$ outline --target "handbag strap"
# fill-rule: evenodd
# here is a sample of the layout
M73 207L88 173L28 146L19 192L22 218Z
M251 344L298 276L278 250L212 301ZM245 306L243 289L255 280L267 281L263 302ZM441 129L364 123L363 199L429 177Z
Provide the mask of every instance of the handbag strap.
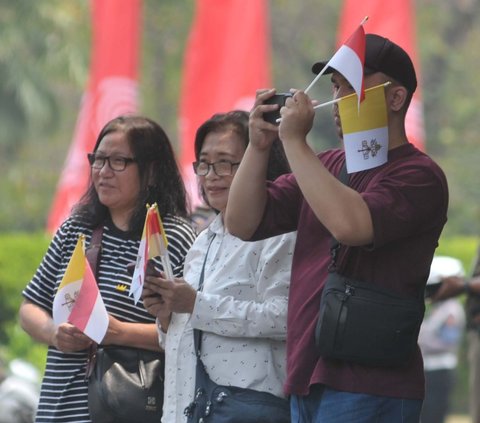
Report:
M339 251L340 251L341 245L332 235L330 250L331 256L331 261L328 267L328 272L336 272L337 268L337 263L336 263ZM347 170L346 163L346 159L341 169L337 176L338 180L347 186L349 186L349 176ZM424 296L424 291L422 288L418 294L418 298L423 302Z
M210 248L215 237L215 233L214 232L209 241L207 249L203 263L199 279L198 288L199 292L203 290L203 285L205 272L205 268L208 255ZM193 329L194 342L195 350L197 358L197 366L201 364L200 359L201 339L202 331L199 329Z
M100 225L93 230L89 246L85 252L86 257L89 262L96 279L98 275L99 262L101 253L101 242L103 234L103 225Z
M101 251L101 242L103 234L103 223L93 230L89 246L85 251L85 255L89 263L93 273L98 284L98 278L99 266ZM93 371L95 364L97 351L98 347L94 341L89 348L86 366L85 380L89 379Z
M341 245L332 235L330 246L331 261L328 267L328 272L335 272L337 269L337 263L336 263L339 251L340 251ZM347 186L349 186L349 176L347 170L346 164L346 160L345 160L337 176L338 180Z

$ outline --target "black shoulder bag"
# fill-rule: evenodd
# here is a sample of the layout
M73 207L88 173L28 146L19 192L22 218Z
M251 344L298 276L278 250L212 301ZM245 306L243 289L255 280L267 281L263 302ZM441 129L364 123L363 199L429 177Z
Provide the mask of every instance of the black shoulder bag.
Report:
M86 377L88 381L88 402L90 417L93 423L125 423L129 422L156 423L160 422L162 414L164 386L164 352L112 345L105 346L92 344L87 362ZM86 251L86 255L95 275L98 276L98 266L101 248L103 225L93 231L90 246Z
M321 297L320 310L315 333L315 343L320 356L329 359L335 359L367 366L402 366L409 362L417 346L418 335L425 309L422 291L417 298L408 298L366 282L353 279L337 273L336 260L340 245L336 239L332 238L331 253L332 258L326 283ZM348 176L344 165L337 179L348 186Z
M288 400L269 393L246 388L219 385L211 380L200 357L202 331L194 328L194 342L197 359L196 368L195 395L194 399L185 409L184 413L188 423L274 423L290 423L290 409ZM199 281L199 291L203 290L203 284L206 260L213 238L212 236L204 261Z

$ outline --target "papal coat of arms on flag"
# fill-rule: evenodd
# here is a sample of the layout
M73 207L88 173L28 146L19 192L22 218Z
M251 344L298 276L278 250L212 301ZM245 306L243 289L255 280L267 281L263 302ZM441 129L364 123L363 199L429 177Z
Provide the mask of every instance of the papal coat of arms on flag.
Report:
M365 98L358 108L357 94L354 94L341 98L338 105L342 128L347 169L348 173L356 172L373 168L381 165L387 162L388 156L388 123L385 99L385 83L378 86L365 90Z
M90 265L84 254L84 235L80 235L54 299L52 312L54 323L57 325L67 322L71 323L97 343L101 343L107 331L109 322L109 318Z

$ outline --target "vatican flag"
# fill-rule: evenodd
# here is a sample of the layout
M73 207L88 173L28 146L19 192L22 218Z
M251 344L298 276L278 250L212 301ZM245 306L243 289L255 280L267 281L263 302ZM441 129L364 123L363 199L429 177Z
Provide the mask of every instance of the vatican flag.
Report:
M81 288L85 266L85 258L83 248L84 236L80 235L62 280L57 290L53 303L53 320L56 325L67 322Z
M54 299L52 312L54 323L57 325L67 322L71 323L97 343L102 341L108 329L109 317L101 296L94 276L84 252L84 235L80 235Z
M353 94L342 98L338 101L339 112L342 128L347 170L348 173L358 172L379 166L387 162L388 156L388 126L387 113L385 99L385 83L378 86L365 90L365 98L358 108L357 94Z

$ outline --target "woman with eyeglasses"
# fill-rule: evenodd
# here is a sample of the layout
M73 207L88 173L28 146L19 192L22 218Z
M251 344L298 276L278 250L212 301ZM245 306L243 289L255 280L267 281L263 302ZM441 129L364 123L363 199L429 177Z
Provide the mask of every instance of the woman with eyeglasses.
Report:
M91 167L91 180L86 192L70 216L57 231L39 267L23 293L25 299L20 309L20 320L23 328L36 340L49 346L36 422L89 422L87 383L85 377L87 353L92 341L69 322L56 326L52 319L52 303L80 233L85 235L87 247L96 228L102 228L100 260L97 269L97 282L109 316L109 327L102 344L128 346L159 351L158 339L154 318L146 311L141 300L136 305L129 293L131 278L126 266L136 261L146 213L146 204L157 203L168 241L168 250L175 276L182 276L185 255L193 242L195 234L187 220L187 206L185 189L175 159L173 150L167 135L156 122L142 116L120 116L107 123L99 134L93 152L87 156ZM161 270L161 263L158 259L157 265Z
M284 397L282 387L285 376L285 349L287 308L291 261L295 240L295 232L267 240L249 243L232 236L225 227L223 219L231 183L248 144L248 113L241 111L234 111L215 115L200 126L196 133L194 170L197 175L201 192L205 200L218 214L206 230L200 233L186 257L184 277L169 281L161 277L148 277L143 288L144 304L159 322L160 340L166 354L164 407L162 422L186 422L189 411L188 405L194 400L196 359L194 348L193 329L202 330L201 358L211 379L219 384L236 386L270 393L278 397ZM273 179L290 170L279 142L270 158L269 179ZM286 411L278 422L290 421L287 401ZM203 290L198 291L200 275L204 266ZM267 422L270 416L258 414L258 421ZM243 422L244 416L236 416Z

